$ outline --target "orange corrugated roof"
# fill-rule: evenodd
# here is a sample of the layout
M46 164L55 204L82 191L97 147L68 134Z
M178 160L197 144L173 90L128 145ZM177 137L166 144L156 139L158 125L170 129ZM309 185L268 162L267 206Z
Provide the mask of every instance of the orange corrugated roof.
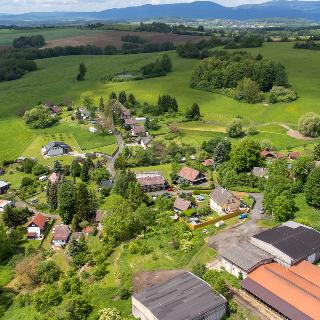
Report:
M271 263L260 267L250 273L248 277L266 289L274 295L285 301L297 309L315 320L320 320L320 282L317 282L320 276L320 268L313 266L308 262L304 262L296 267L289 268L287 269L276 263ZM312 282L308 279L313 279Z

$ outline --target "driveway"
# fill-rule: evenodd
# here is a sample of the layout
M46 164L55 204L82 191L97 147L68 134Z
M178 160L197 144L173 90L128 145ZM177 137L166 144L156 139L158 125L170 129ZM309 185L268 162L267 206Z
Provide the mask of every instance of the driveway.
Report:
M255 205L250 214L250 219L243 220L238 222L237 224L219 232L215 235L209 238L208 242L209 246L220 252L222 250L224 250L234 244L236 245L242 242L249 241L251 236L262 231L264 229L257 225L257 221L263 218L260 212L260 208L262 207L263 195L262 193L253 193L249 195L254 197L256 201Z
M108 169L111 175L114 176L115 174L114 167L116 159L118 158L122 151L124 147L124 142L120 133L119 132L115 132L114 134L116 138L118 146L118 148L116 152L113 157L112 156L108 164Z

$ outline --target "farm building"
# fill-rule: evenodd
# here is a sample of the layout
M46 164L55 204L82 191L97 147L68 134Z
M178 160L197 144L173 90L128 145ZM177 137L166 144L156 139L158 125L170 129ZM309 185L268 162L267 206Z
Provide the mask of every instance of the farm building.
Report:
M38 239L42 237L44 232L47 221L46 217L41 214L37 214L31 219L27 226L28 235L27 233L28 239Z
M8 200L0 199L0 212L3 212L6 208L10 206L14 206L14 203L13 202Z
M227 306L227 300L222 296L214 292L210 285L201 279L189 272L185 272L163 283L150 287L140 293L135 293L132 297L132 313L137 319L146 320L194 320L198 319L207 320L219 320L223 318L226 312Z
M320 320L320 268L305 261L303 261L297 265L289 268L285 268L275 262L261 266L249 274L248 277L241 282L241 286L243 290L262 302L268 307L274 310L284 318L292 320Z
M254 270L260 266L273 261L273 257L269 254L258 248L249 243L239 243L241 244L231 246L221 252L221 256L222 264L225 270L235 276L238 277L246 278L249 273Z
M218 186L211 192L210 197L210 208L215 211L222 215L225 214L244 211L246 210L246 206L242 203L242 201L231 192L219 186Z
M141 186L144 192L151 192L155 191L164 190L168 188L168 183L160 172L154 171L156 172L148 172L136 173L136 177L137 181Z
M174 211L179 212L185 211L191 207L191 201L178 197L177 197L174 202L173 207Z
M43 153L44 155L52 157L53 156L60 156L69 153L70 149L71 150L70 146L66 144L63 142L49 142L43 149Z
M203 174L199 171L189 167L186 166L182 168L178 174L178 183L186 183L194 185L199 184L200 184L206 181L206 178L204 174Z
M11 185L7 182L3 181L0 180L0 195L3 194L4 194L9 190L10 186Z
M53 234L54 234L52 242L54 246L59 247L66 245L69 241L71 234L71 232L68 226L66 225L57 225L54 227Z
M262 232L251 237L251 242L252 244L274 256L274 260L286 267L289 267L303 260L307 260L312 263L317 262L320 258L320 233L317 231L307 226L291 221L289 221L279 226Z

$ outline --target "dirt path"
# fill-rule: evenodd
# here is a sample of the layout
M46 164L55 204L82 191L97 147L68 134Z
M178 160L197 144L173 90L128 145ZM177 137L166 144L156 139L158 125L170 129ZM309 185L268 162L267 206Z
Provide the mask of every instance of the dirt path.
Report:
M287 135L293 138L300 140L313 140L313 138L309 137L307 137L303 135L296 130L294 130L285 124L281 124L280 126L288 130L287 133Z

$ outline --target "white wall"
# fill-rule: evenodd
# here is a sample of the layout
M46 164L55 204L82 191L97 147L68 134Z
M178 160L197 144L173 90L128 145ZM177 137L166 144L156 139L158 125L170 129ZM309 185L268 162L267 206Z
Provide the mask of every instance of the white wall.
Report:
M225 270L231 274L238 278L241 273L242 273L242 275L243 279L247 277L247 273L241 269L237 266L233 264L227 260L223 258L222 259L222 264Z
M216 203L216 202L211 199L210 200L210 208L215 211L219 213L220 215L224 215L226 213L221 209L223 208Z
M41 231L39 227L28 227L28 233L37 233L37 237L38 239L41 235Z

